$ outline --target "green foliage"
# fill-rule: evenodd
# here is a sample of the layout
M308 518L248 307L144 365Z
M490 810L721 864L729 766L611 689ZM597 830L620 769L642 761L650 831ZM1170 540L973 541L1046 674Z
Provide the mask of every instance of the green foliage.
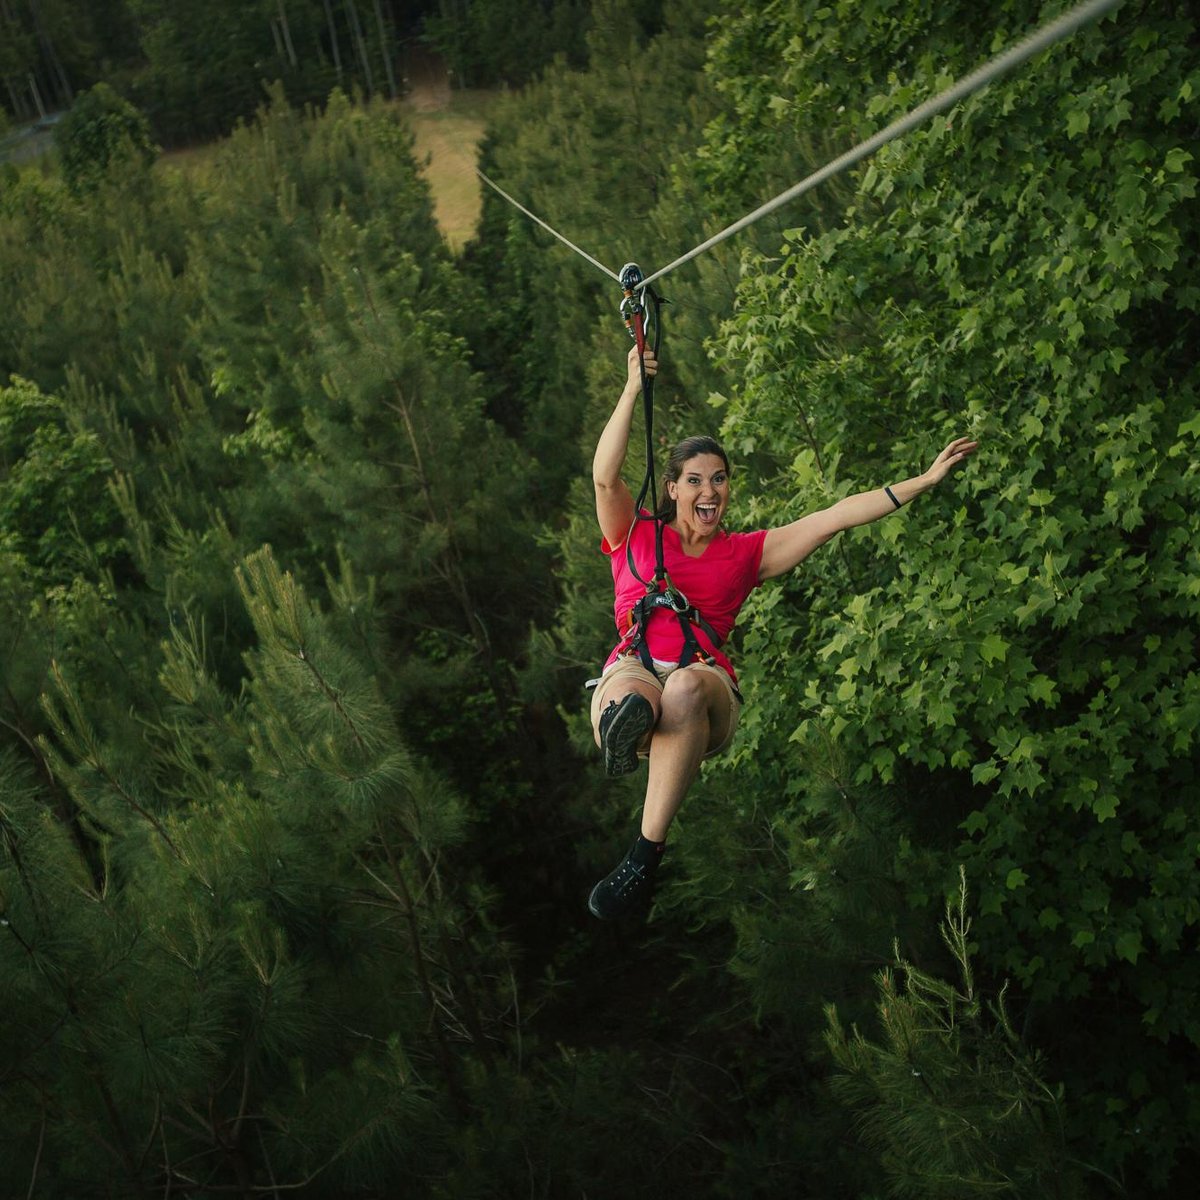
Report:
M641 1194L722 1196L956 1194L946 1176L1049 1194L1082 1194L1076 1159L1154 1195L1176 1192L1194 1148L1196 864L1196 524L1194 31L1186 12L1134 4L670 278L656 430L663 440L718 427L735 459L736 523L767 527L925 466L950 433L978 432L984 445L970 468L895 517L841 539L746 606L735 654L748 703L733 752L709 764L679 818L652 923L644 930L581 930L583 894L627 835L642 783L599 780L579 686L609 647L611 613L585 465L624 374L615 295L570 254L489 195L478 241L452 262L398 113L335 91L319 113L284 99L322 99L338 76L380 83L391 5L351 52L349 4L119 5L147 68L129 94L175 135L225 128L258 105L262 76L282 79L258 114L201 164L113 169L92 189L27 169L0 176L0 426L0 1071L0 1192L81 1196L231 1188L357 1195ZM586 41L500 105L483 161L503 186L610 265L659 266L1018 37L1041 16L1038 5L763 4L651 5L635 12L604 0L589 6ZM968 956L981 984L939 982L931 926L961 861L980 904ZM832 1038L853 1073L830 1073L822 1009L867 1030L876 1004L863 965L889 963L897 940L908 956L879 1036ZM572 40L525 19L488 32L487 67ZM60 0L40 0L51 36L65 46ZM875 1139L877 1162L850 1137L855 1113ZM1007 978L1007 1011L981 1004Z
M159 139L175 145L228 132L239 120L250 119L262 100L264 84L279 81L296 104L321 102L334 87L397 98L402 27L414 28L421 13L387 0L210 0L198 5L181 5L160 0L23 0L0 11L0 121L7 110L22 121L69 108L77 94L100 82L132 100L148 117ZM555 45L566 36L560 29Z
M538 5L535 15L530 14L530 5L514 0L443 0L437 12L427 14L423 22L423 35L444 59L457 85L467 87L524 86L555 58L561 56L578 65L583 57L583 43L593 5L580 0L551 0Z
M994 1003L985 1003L974 981L964 872L958 897L948 904L940 932L960 977L950 984L900 958L898 944L894 964L877 975L880 1041L873 1041L855 1028L847 1032L833 1006L828 1007L826 1041L840 1072L831 1082L834 1095L857 1113L864 1141L878 1154L891 1196L956 1200L985 1195L1080 1197L1088 1194L1083 1167L1072 1160L1063 1133L1061 1088L1053 1089L1043 1080L1044 1062L1023 1047L1005 1008L1003 989Z
M71 109L55 128L54 136L64 177L69 188L76 193L92 190L111 172L134 172L149 165L156 155L146 118L105 83L100 83L78 96Z
M321 98L335 82L328 60L318 47L323 14L316 3L288 4L287 11L273 3L242 3L235 0L212 0L201 6L183 6L158 0L128 0L145 66L135 83L140 104L149 113L160 138L173 143L228 132L240 118L248 118L262 102L264 82L286 79L294 99L301 103ZM294 66L276 20L282 13L286 18L293 49L304 56L305 72Z
M779 821L800 844L821 810L796 750L818 736L845 748L851 788L893 788L909 826L886 872L914 905L928 905L952 856L965 860L980 897L980 965L1013 978L1078 1105L1068 1116L1073 1136L1098 1137L1108 1169L1134 1156L1160 1183L1187 1142L1194 1093L1160 1045L1194 1043L1185 1002L1193 972L1195 829L1173 799L1195 787L1194 469L1189 422L1196 406L1187 327L1195 310L1195 181L1182 137L1195 69L1185 23L1133 7L885 151L857 176L857 194L841 228L787 232L777 258L747 278L722 346L727 362L745 364L746 382L726 411L725 437L743 452L790 441L751 517L767 526L925 465L953 432L981 437L981 459L954 482L881 527L849 537L842 553L825 551L752 609L744 645L753 663L754 764L737 755L740 779L791 798ZM735 23L748 39L781 55L771 109L782 131L845 104L844 143L862 134L856 113L883 124L986 54L987 45L951 50L924 18L867 8L853 25L854 77L878 80L875 94L853 96L844 58L831 53L833 10L797 4ZM1100 994L1121 996L1138 1016L1110 1057L1095 1052L1098 1027L1118 1038L1111 999L1081 1022L1077 1006ZM718 55L719 71L752 87L767 76ZM1170 1091L1178 1120L1142 1095ZM737 154L715 126L714 160ZM922 845L934 853L906 863L905 846ZM1143 1160L1137 1148L1152 1129L1156 1152ZM724 54L740 54L745 40L728 34ZM1138 1068L1119 1067L1136 1039Z
M458 1060L468 1044L486 1057L485 1039L502 1011L483 980L497 971L497 939L471 915L487 902L462 879L448 890L439 859L464 836L462 801L402 744L377 682L335 632L336 625L264 551L245 562L240 587L258 639L244 695L230 695L215 680L202 629L177 628L163 651L158 716L145 715L142 755L132 760L89 721L76 688L60 673L47 706L54 735L42 743L72 822L54 821L27 772L6 769L3 805L4 984L13 1081L5 1100L27 1112L5 1138L28 1173L30 1134L40 1126L60 1186L95 1178L77 1162L73 1128L102 1129L119 1154L104 1176L108 1190L131 1190L159 1176L187 1184L199 1161L209 1179L323 1173L347 1185L391 1174L414 1157L426 1162L446 1102L461 1089Z
M519 524L503 544L494 531L519 508L522 459L487 421L452 325L456 294L404 130L390 114L335 99L322 118L278 106L234 140L227 163L199 185L155 171L139 189L106 189L84 199L48 190L59 212L13 203L0 223L6 253L35 270L4 276L15 319L5 327L4 359L60 386L50 393L20 379L2 392L2 727L23 756L3 885L10 902L5 980L33 982L4 996L25 1047L14 1058L4 1191L26 1186L39 1170L64 1191L135 1192L157 1178L189 1183L189 1160L214 1178L304 1179L318 1172L331 1189L362 1187L440 1158L448 1109L466 1104L464 1056L481 1065L505 1035L504 949L485 919L493 900L471 867L444 868L472 834L471 815L499 798L464 797L411 745L423 741L454 764L457 746L499 744L506 736L504 634L529 618L505 593L524 584ZM91 1130L114 1147L113 1161L97 1169L80 1134ZM452 687L474 690L477 702L456 712ZM300 577L331 598L327 612L307 597ZM485 594L501 615L482 618Z
M94 432L69 429L62 401L42 394L25 380L14 379L11 387L0 389L0 543L23 557L43 587L68 581L75 567L103 564L112 559L121 546L117 513L106 488L113 467Z

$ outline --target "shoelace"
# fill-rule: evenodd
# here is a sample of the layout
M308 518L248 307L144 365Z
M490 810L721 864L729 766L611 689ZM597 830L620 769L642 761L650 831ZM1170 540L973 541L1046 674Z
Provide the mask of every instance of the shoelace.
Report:
M621 896L633 886L644 881L646 874L646 869L625 859L618 867L611 885L613 890L617 895Z

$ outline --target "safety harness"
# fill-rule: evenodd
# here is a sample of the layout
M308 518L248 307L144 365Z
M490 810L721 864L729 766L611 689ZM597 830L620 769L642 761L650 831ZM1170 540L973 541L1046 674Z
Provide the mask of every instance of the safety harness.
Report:
M696 636L695 627L700 627L712 648L719 648L723 641L695 606L689 605L685 596L676 589L670 587L666 590L647 591L631 608L627 628L633 630L633 635L622 653L629 654L636 652L643 666L654 674L655 666L645 636L651 614L656 609L667 609L677 616L683 635L683 645L678 665L685 666L697 661L712 661L712 657Z
M665 566L663 546L664 520L659 516L654 461L653 421L653 378L647 375L643 358L646 345L646 299L650 306L653 323L653 348L656 358L661 341L661 308L665 301L644 284L641 269L634 263L626 263L618 276L624 294L620 308L626 326L637 345L643 404L646 444L646 471L634 505L635 517L625 540L627 565L633 577L647 589L630 610L625 636L628 641L621 653L637 654L643 666L654 674L654 662L646 640L647 629L654 610L667 609L677 617L683 636L683 646L678 664L681 668L699 660L711 660L711 655L696 637L695 626L701 630L712 649L719 648L723 640L698 610L674 584ZM653 521L655 538L655 568L651 580L645 580L638 571L632 549L632 535L638 521ZM644 508L649 500L648 513Z

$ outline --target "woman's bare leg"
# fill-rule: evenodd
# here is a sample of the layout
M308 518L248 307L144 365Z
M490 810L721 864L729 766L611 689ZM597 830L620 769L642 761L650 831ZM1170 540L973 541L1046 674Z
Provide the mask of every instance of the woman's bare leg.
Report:
M730 694L724 682L711 671L685 668L672 673L665 682L651 736L649 776L640 837L616 869L594 886L587 905L594 916L605 920L619 918L642 906L652 893L656 871L663 852L667 830L706 753L721 746L729 736L732 717Z
M674 672L667 678L661 698L661 710L650 744L649 777L641 827L642 836L652 842L665 842L668 828L697 773L704 755L724 742L729 735L730 701L727 686L711 670L683 669Z

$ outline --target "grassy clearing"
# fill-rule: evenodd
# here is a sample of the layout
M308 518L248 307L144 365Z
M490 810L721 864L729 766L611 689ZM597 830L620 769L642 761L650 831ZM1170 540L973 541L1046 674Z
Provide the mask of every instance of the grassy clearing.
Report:
M481 185L475 173L477 147L484 130L488 113L496 100L497 93L477 91L456 91L439 98L439 106L429 106L417 100L404 101L403 105L415 138L415 151L432 191L437 222L452 251L457 253L475 232L481 209Z

